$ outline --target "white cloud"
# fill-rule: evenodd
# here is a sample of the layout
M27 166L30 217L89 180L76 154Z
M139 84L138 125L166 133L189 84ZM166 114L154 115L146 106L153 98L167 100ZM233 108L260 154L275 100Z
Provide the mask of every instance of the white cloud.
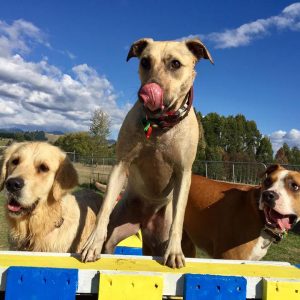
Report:
M117 95L112 85L107 78L98 74L95 69L85 64L74 66L69 74L64 73L57 67L48 63L47 57L38 62L27 61L24 55L30 52L33 44L37 43L50 46L41 30L29 22L22 20L17 20L10 25L0 20L0 112L1 118L0 127L15 127L54 130L88 130L91 116L95 109L100 108L110 115L112 123L112 132L114 136L121 124L130 105L128 104L120 108L117 103Z
M11 26L5 22L0 20L0 56L10 56L14 51L18 51L20 53L24 54L30 52L30 45L37 43L43 44L46 46L50 47L50 44L46 40L45 34L37 27L31 23L21 19L14 21Z
M227 29L221 32L215 32L208 34L198 34L202 40L212 42L216 48L222 48L220 49L237 47L249 45L254 40L262 38L271 33L271 29L280 30L285 30L300 31L300 1L290 5L283 9L283 10L279 15L270 17L265 19L259 19L255 21L244 24L234 29ZM191 36L194 37L195 35Z
M273 132L270 136L270 138L273 148L275 154L278 150L283 144L283 143L287 143L290 147L298 146L296 147L300 148L300 130L296 129L292 129L288 132L280 130Z

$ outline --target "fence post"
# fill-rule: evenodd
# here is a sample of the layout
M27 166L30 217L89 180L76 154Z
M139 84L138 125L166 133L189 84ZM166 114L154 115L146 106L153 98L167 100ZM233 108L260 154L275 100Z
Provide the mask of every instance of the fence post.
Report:
M73 162L76 162L76 151L74 149L73 154Z
M205 163L205 171L206 179L208 176L208 166L206 161Z
M233 162L232 166L232 170L233 182L235 182L235 166Z

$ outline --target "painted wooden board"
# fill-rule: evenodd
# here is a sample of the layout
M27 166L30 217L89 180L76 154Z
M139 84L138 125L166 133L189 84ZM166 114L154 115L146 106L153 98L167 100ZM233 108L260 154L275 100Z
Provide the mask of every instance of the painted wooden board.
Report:
M114 254L119 255L139 255L139 256L143 255L142 250L142 248L136 247L119 246L118 245L115 249Z
M185 300L228 300L232 299L237 300L246 300L246 291L247 281L244 277L232 276L209 275L199 274L185 274L183 298Z
M265 278L263 281L263 300L300 300L300 280L291 279L289 280L270 278Z
M7 272L6 283L5 300L22 300L26 299L45 300L61 299L66 300L75 300L78 281L78 270L70 269L57 269L49 268L27 267L10 267Z
M192 259L186 259L186 267L179 269L172 269L161 264L161 258L133 256L102 255L102 258L95 262L83 263L80 260L80 256L71 254L66 255L43 253L37 253L33 255L29 252L14 253L12 252L0 252L0 267L19 266L33 266L44 267L71 268L83 270L85 269L106 270L129 271L138 271L159 272L178 274L188 273L201 274L212 274L238 276L268 277L300 279L300 269L287 263L276 263L274 264L261 262L243 261L229 261L225 262L221 260L201 259L202 260Z
M300 270L286 262L259 262L230 260L196 259L187 259L185 268L174 270L161 265L161 259L152 257L138 256L103 255L101 259L94 263L81 263L78 255L74 254L41 253L25 252L16 252L4 251L0 253L0 280L0 290L5 290L5 281L6 271L9 266L15 266L19 265L64 268L74 268L79 270L78 293L98 293L99 273L113 274L148 275L162 275L164 279L163 295L183 296L184 273L205 274L212 274L236 276L244 276L247 280L247 298L252 298L261 299L262 295L262 277L300 278Z
M125 239L118 244L118 246L133 247L138 248L142 248L142 238L141 231L138 232L138 233Z
M98 299L103 300L119 299L126 300L138 300L142 299L153 300L161 300L163 295L163 277L158 275L133 275L125 274L100 274L99 286Z

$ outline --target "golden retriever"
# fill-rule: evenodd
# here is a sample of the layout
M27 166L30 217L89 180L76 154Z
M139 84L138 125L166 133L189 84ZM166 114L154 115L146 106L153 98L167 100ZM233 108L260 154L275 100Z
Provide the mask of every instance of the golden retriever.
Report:
M101 202L100 196L93 191L83 190L72 195L68 192L78 184L78 177L75 169L65 153L58 148L45 142L25 142L13 144L6 149L3 156L0 180L0 190L4 190L7 201L5 210L9 226L9 237L11 249L31 251L62 252L80 252L84 244L91 233L94 226Z

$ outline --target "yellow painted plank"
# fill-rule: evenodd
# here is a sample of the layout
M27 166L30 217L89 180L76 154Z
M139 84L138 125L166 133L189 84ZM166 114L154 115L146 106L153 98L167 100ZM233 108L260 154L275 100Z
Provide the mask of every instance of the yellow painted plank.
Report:
M300 281L296 280L284 280L264 279L263 284L263 300L300 300Z
M132 275L120 275L116 274L112 275L106 274L100 274L99 287L98 299L105 300L117 299L122 300L139 300L143 299L152 300L162 300L163 284L163 280L162 276Z
M142 248L142 236L140 230L137 234L129 237L119 243L118 246L133 247L138 248Z
M209 274L245 276L283 278L289 278L300 279L300 269L293 266L278 266L266 265L244 264L212 263L208 262L187 262L186 267L179 269L172 269L162 265L159 261L138 258L103 257L96 262L86 263L82 263L77 257L55 256L26 256L6 254L0 254L0 267L19 266L55 267L58 268L72 268L83 269L127 271L146 271L151 272L184 273Z

